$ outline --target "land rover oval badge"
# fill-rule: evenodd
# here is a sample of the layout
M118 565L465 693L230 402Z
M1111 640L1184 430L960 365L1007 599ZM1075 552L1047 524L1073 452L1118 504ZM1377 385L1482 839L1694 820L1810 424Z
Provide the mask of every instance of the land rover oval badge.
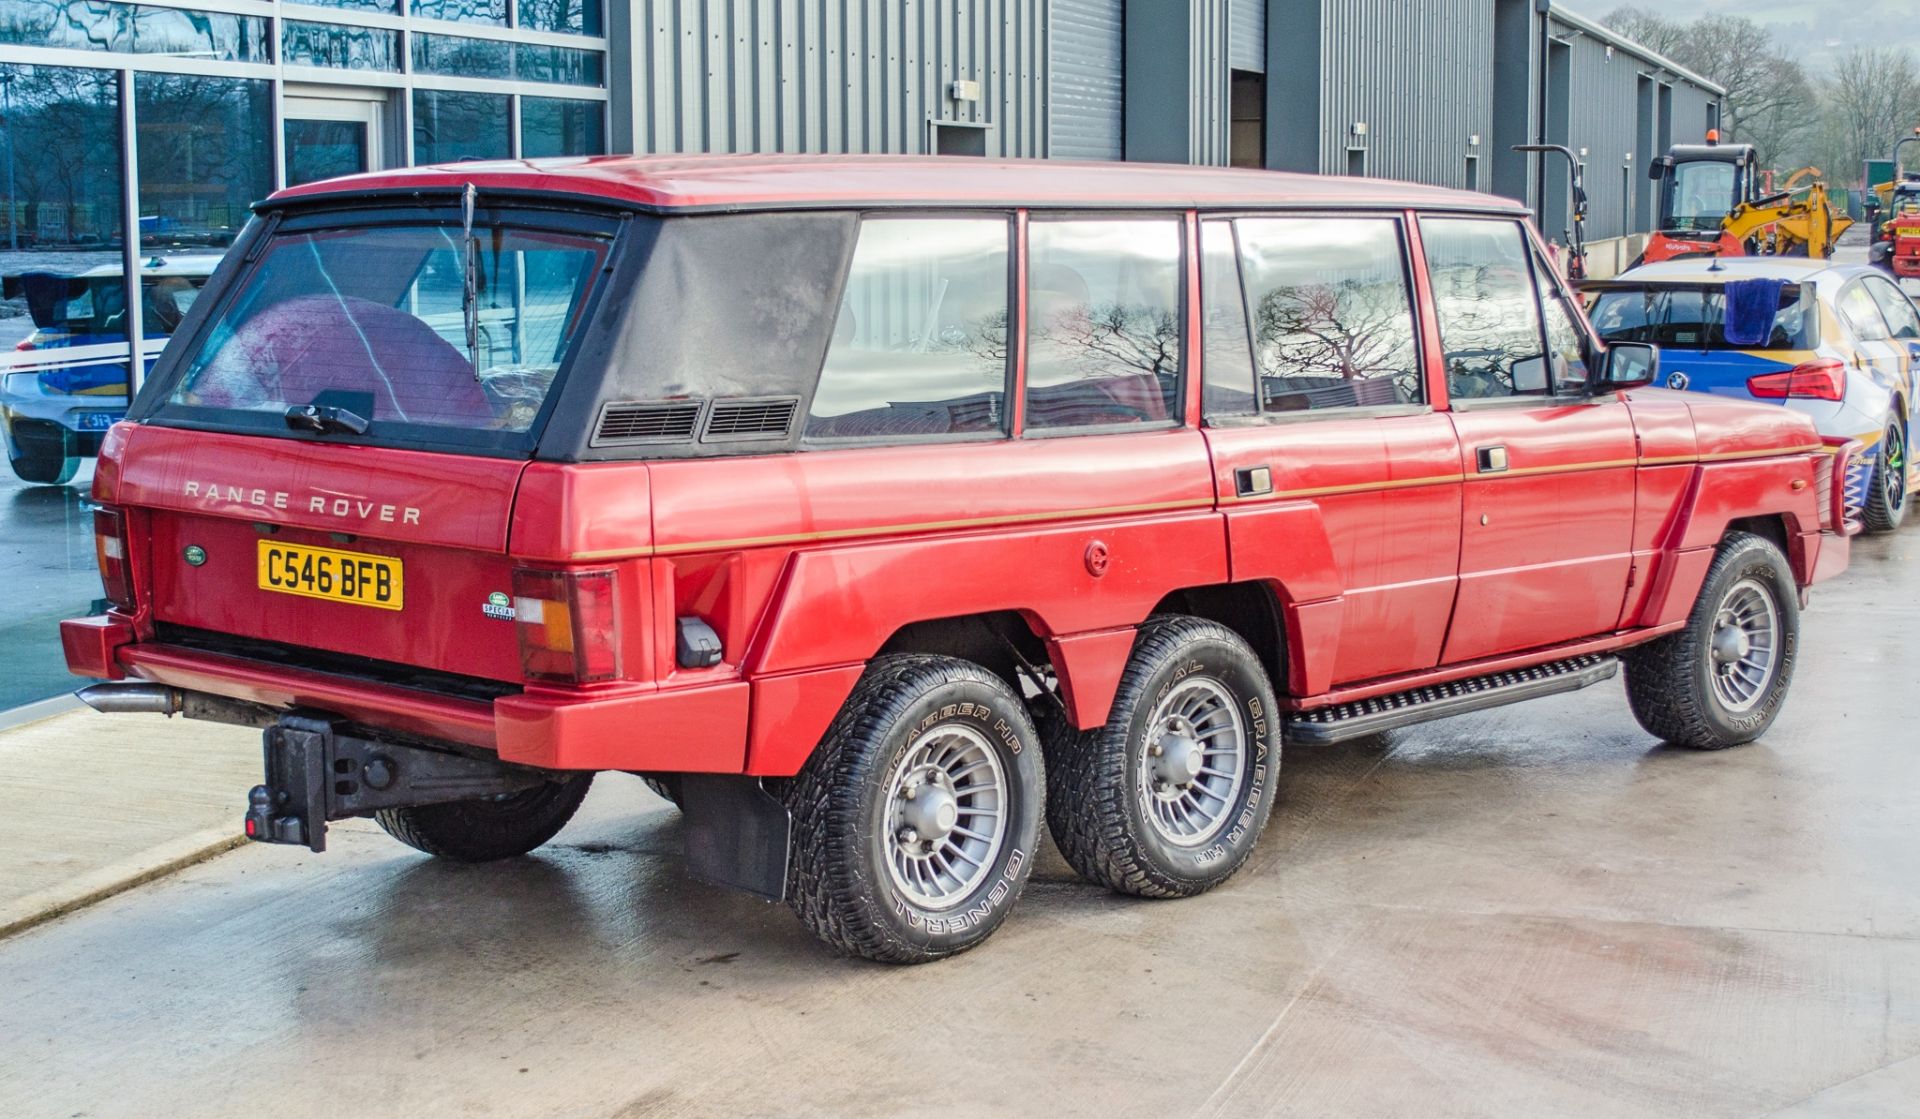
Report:
M203 565L207 559L207 552L200 545L187 545L183 551L183 558L188 565L196 567Z

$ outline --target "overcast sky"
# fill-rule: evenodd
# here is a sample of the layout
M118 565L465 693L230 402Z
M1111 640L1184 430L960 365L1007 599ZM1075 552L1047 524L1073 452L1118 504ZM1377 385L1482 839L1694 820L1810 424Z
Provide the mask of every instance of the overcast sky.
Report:
M1638 0L1638 6L1681 20L1707 14L1743 15L1774 30L1780 41L1813 72L1823 72L1833 55L1851 45L1898 45L1920 53L1920 0ZM1602 19L1623 4L1617 0L1576 0L1564 5L1590 17Z

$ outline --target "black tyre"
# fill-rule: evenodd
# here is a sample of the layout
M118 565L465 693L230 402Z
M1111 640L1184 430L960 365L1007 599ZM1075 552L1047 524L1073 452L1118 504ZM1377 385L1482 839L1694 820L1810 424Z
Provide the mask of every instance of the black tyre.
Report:
M1003 680L971 662L922 654L875 659L804 769L784 790L794 824L787 899L803 923L841 952L886 962L919 964L964 951L984 941L1005 918L1029 878L1046 793L1040 745L1025 706Z
M1887 425L1862 512L1866 531L1877 533L1894 531L1900 527L1906 516L1909 496L1907 478L1909 468L1904 425L1897 416Z
M1749 742L1763 734L1776 717L1788 691L1796 658L1799 621L1797 588L1784 556L1772 542L1755 535L1734 531L1722 542L1685 628L1628 651L1624 657L1628 698L1636 719L1650 733L1674 745L1703 750L1720 749Z
M1150 897L1181 897L1199 894L1227 880L1249 857L1269 817L1280 760L1278 709L1270 681L1256 654L1236 633L1217 623L1192 617L1165 616L1142 625L1105 727L1056 738L1049 760L1051 783L1048 816L1051 833L1068 862L1083 876L1121 892Z
M586 772L507 796L378 811L374 818L393 838L428 854L461 862L487 862L526 854L550 840L573 816L590 787L594 775Z
M81 457L70 453L70 441L65 432L50 425L37 424L30 427L15 425L10 428L9 465L17 477L29 483L45 485L64 485L73 479L82 461Z

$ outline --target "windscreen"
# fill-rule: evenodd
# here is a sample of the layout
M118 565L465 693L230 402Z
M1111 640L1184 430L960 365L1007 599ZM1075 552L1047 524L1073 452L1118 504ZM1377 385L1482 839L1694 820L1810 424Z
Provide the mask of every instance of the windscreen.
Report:
M1737 187L1737 167L1732 163L1707 160L1680 163L1674 167L1672 188L1673 194L1672 229L1689 231L1713 231L1721 228L1725 218L1734 206Z
M535 424L576 334L610 247L609 237L482 219L469 226L457 220L288 229L274 235L198 338L154 418L211 423L226 428L404 446L455 445L502 451L530 449ZM289 413L308 405L326 410L327 422L296 423Z
M1781 290L1780 305L1770 338L1760 346L1734 346L1725 337L1726 298L1720 285L1703 285L1695 287L1633 288L1606 290L1598 295L1589 317L1603 340L1653 344L1676 349L1709 350L1748 349L1808 350L1818 345L1817 309L1810 285L1787 285Z

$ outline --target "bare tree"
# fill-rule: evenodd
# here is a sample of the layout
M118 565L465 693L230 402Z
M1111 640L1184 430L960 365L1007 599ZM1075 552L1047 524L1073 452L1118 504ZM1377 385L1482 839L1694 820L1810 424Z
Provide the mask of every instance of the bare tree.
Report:
M1825 88L1825 156L1840 168L1846 168L1848 181L1867 159L1885 157L1899 137L1907 135L1920 123L1920 72L1911 53L1894 47L1853 47L1841 55Z
M1676 21L1639 7L1617 9L1607 20L1608 26L1723 86L1727 91L1721 131L1726 142L1753 143L1764 160L1783 170L1804 164L1819 121L1816 94L1802 66L1787 54L1771 33L1748 17L1710 15L1690 22Z

